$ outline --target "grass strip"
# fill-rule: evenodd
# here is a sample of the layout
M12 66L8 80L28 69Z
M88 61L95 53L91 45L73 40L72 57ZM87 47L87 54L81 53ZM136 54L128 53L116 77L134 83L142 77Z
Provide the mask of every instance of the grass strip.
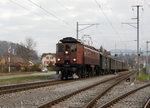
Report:
M149 77L150 79L150 75L147 74L143 72L140 72L140 74L137 78L137 80L142 81L144 81L148 79Z
M48 76L31 76L19 77L4 79L0 79L0 85L9 84L15 84L27 82L35 81L42 80L46 80L51 79L56 77L56 75L52 75Z
M5 76L14 75L18 75L29 74L38 73L42 73L40 72L34 71L36 72L2 72L4 73L0 72L0 76Z

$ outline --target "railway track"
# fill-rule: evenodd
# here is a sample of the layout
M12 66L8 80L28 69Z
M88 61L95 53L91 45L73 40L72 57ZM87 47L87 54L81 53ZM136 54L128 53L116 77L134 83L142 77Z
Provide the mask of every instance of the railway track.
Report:
M149 98L144 106L144 108L150 108L150 98Z
M103 105L99 106L99 108L106 108L112 106L113 104L117 104L117 102L118 102L124 98L140 90L150 86L150 82L149 84L142 86L136 89L130 91L120 96L119 96L116 98L108 102ZM144 108L150 108L150 98L145 105Z
M59 84L68 83L67 81L55 80L53 80L51 81L38 82L30 83L21 84L6 86L0 87L0 95L4 94L17 92L25 90L33 89L42 87L55 85ZM75 80L73 80L68 81L71 82Z
M104 84L108 82L110 83L110 81L113 81L113 85L112 83L111 86L107 87L106 88L101 94L101 97L103 95L110 89L121 81L124 80L129 77L129 76L134 74L134 72L130 73L129 73L123 76L124 75L121 75L115 78L111 78L106 80L102 81L99 82L84 88L78 90L67 95L61 97L50 102L39 107L40 108L45 108L54 107L55 108L54 104L55 106L56 104L64 102L65 100L69 100L70 98L79 94L82 92L88 91L88 90L98 86L102 84L106 85ZM93 101L92 99L92 103L90 100L90 103L88 99L88 102L87 103L89 104L85 105L84 104L85 108L89 108L90 107L95 103L96 99L94 99ZM64 107L63 106L59 106L57 107L56 105L56 108L60 107ZM114 80L115 79L115 82Z
M0 95L4 94L17 92L21 91L26 90L34 89L42 87L50 86L59 84L68 83L76 81L78 80L63 80L64 81L60 80L53 80L51 81L37 82L31 83L19 84L15 85L5 86L0 87ZM93 78L95 77L91 77L90 78L86 78L78 79L79 82L79 80L83 80Z
M34 89L42 87L50 86L59 84L68 83L76 81L89 79L92 78L99 77L97 76L94 77L84 78L76 80L62 80L64 81L60 80L56 80L48 81L38 82L30 83L18 84L14 85L4 86L0 87L0 95L4 94L17 92L27 90Z

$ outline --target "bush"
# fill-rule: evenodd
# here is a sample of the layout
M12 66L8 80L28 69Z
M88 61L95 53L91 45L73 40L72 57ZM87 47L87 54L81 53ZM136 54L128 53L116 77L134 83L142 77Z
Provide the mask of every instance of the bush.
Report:
M8 67L5 65L0 65L0 72L8 72Z
M48 71L53 71L53 68L51 67L47 67Z
M52 67L49 66L47 67L49 71L55 71L55 66L50 66Z
M30 71L41 71L40 66L39 64L35 64L33 67L32 65Z

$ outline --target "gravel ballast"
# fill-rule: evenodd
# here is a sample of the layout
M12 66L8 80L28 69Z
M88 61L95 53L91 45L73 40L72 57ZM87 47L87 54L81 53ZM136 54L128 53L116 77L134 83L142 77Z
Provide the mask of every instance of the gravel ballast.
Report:
M24 91L13 93L2 95L0 97L0 107L7 108L36 108L44 104L54 100L65 95L77 90L93 84L96 82L97 82L113 77L115 77L115 75L106 75L108 76L103 76L90 79L86 80L82 80L69 83L65 84L52 86L39 88L37 89L33 89L25 91Z

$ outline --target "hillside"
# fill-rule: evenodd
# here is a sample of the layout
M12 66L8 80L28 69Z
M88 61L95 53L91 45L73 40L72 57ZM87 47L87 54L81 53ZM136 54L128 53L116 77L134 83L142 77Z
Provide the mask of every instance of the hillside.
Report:
M11 43L12 48L11 53L12 56L17 56L16 52L19 45L19 44L14 43L5 41L0 41L0 57L5 56L9 55L8 54L9 43L10 45Z
M0 57L7 56L8 56L8 50L10 43L11 45L11 56L14 57L21 57L21 55L17 53L17 51L20 45L18 43L14 43L5 41L0 41ZM34 60L38 58L36 51L33 51L33 55L31 59Z

